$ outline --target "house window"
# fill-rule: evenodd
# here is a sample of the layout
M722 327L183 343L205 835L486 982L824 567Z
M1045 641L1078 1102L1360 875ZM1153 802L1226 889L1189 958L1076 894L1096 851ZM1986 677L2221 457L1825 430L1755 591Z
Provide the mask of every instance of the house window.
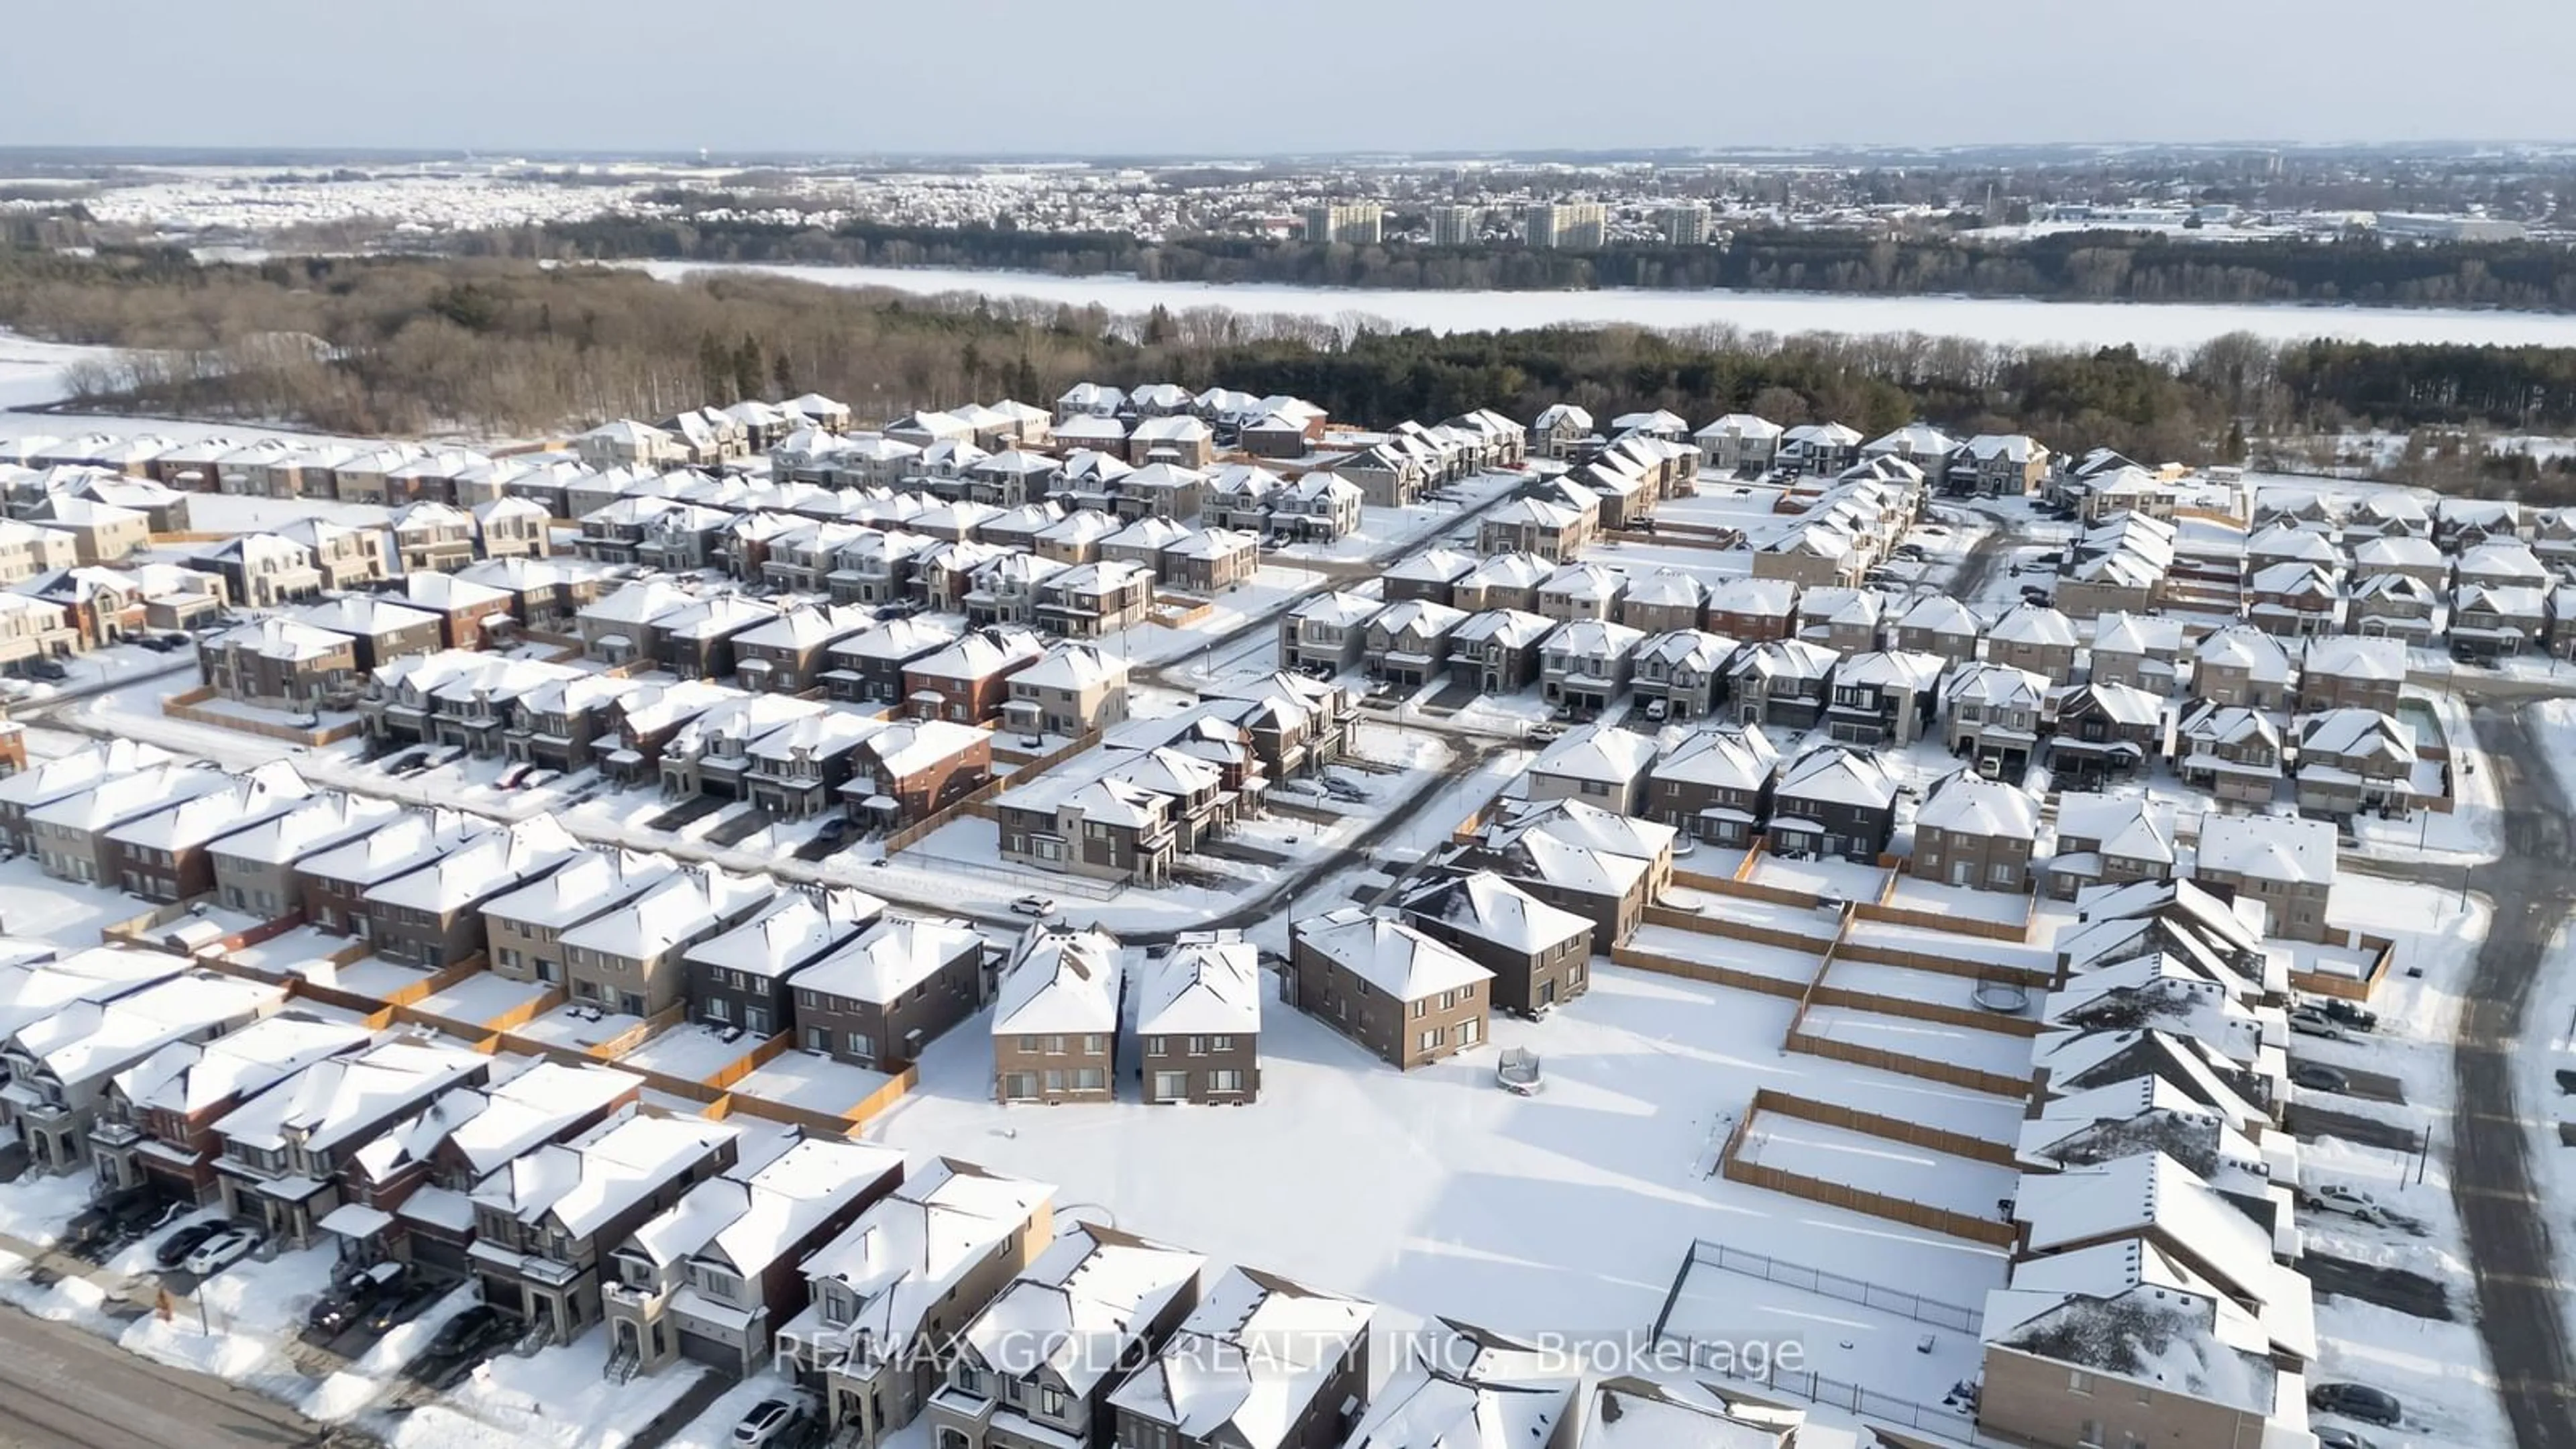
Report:
M2091 1373L2081 1370L2070 1370L2069 1383L2069 1392L2088 1395L2093 1392L2093 1377ZM2092 1437L2098 1440L2098 1426L2088 1423L2088 1427L2097 1431Z
M1242 1072L1234 1069L1214 1069L1209 1074L1209 1088L1212 1093L1238 1093L1242 1091Z
M872 1040L864 1033L854 1030L846 1033L846 1054L862 1063L872 1063L874 1056Z
M731 1002L726 998L718 996L709 998L706 1005L706 1013L708 1021L721 1025L731 1023Z
M1463 1048L1477 1045L1481 1037L1480 1022L1475 1018L1470 1017L1459 1024L1459 1045Z
M1082 1042L1082 1050L1088 1054L1100 1054L1107 1051L1107 1037L1099 1034L1084 1035Z
M1044 1053L1048 1055L1061 1055L1065 1053L1065 1037L1058 1035L1049 1035L1044 1038Z
M1043 1073L1044 1090L1050 1094L1061 1093L1065 1088L1065 1073L1060 1069L1049 1069Z
M1164 1071L1153 1074L1154 1096L1159 1100L1169 1100L1186 1096L1186 1073L1175 1071Z
M1231 1036L1221 1036L1209 1038L1209 1050L1214 1053L1225 1053L1233 1050L1233 1040Z
M1186 1054L1193 1057L1205 1055L1205 1037L1192 1036L1187 1039Z
M1042 1414L1049 1417L1060 1418L1065 1414L1067 1401L1066 1396L1062 1390L1052 1386L1044 1386L1039 1393L1039 1407Z

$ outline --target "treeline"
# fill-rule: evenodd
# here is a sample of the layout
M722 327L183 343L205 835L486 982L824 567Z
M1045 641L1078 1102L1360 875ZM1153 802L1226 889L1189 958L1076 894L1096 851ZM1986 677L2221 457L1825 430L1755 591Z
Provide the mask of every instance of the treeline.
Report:
M0 325L50 339L128 349L117 363L82 370L82 405L202 417L274 420L351 433L537 436L620 416L657 418L689 404L816 390L848 400L864 420L1005 395L1046 403L1079 379L1299 394L1356 423L1440 417L1487 405L1525 420L1553 402L1574 401L1601 416L1662 406L1695 421L1746 410L1789 424L1834 418L1875 434L1921 416L1958 431L2027 431L2060 448L2111 446L2140 459L2200 462L2241 458L2251 438L2442 427L2526 433L2576 431L2576 350L2309 345L2280 348L2238 333L2171 361L2118 348L2065 353L1918 337L1765 336L1712 327L1674 334L1623 326L1449 335L1209 309L1118 317L1099 310L963 296L931 299L819 286L759 273L703 273L675 285L626 269L491 260L297 257L250 265L199 265L178 251L105 251L85 256L0 248Z
M1123 233L1055 233L980 226L946 228L851 221L832 228L703 215L688 219L609 217L469 237L456 244L470 253L531 258L647 259L1023 270L1065 276L1131 274L1153 281L1447 290L1740 289L1891 295L1952 294L2068 300L2228 303L2326 303L2576 310L2576 249L2534 242L2387 245L2371 238L2200 243L2145 233L2060 234L2012 242L1929 234L1886 239L1853 232L1779 229L1739 233L1723 246L1622 243L1597 251L1534 250L1514 245L1439 247L1398 242L1367 246L1195 236L1150 244Z

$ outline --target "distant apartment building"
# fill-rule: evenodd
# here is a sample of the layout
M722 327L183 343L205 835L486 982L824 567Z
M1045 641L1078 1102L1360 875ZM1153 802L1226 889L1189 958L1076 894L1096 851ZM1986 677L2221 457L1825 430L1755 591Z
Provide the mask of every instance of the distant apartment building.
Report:
M1663 211L1659 220L1666 241L1673 246L1693 246L1706 244L1711 236L1710 216L1705 208L1693 205L1669 207Z
M1326 204L1307 208L1304 215L1305 237L1311 241L1322 241L1359 246L1380 244L1383 232L1383 209L1376 201Z
M1453 247L1475 245L1481 238L1482 213L1479 208L1466 205L1439 205L1428 208L1431 245Z
M1605 244L1607 233L1607 208L1597 201L1533 205L1524 212L1524 238L1527 245L1534 248L1597 249Z

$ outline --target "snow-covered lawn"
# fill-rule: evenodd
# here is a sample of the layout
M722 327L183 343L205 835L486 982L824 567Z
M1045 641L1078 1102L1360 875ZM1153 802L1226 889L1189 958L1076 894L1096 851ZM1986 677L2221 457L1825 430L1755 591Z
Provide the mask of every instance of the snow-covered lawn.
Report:
M564 1449L611 1449L626 1444L685 1393L707 1369L687 1362L620 1384L605 1378L608 1334L596 1326L570 1344L549 1347L523 1359L504 1351L435 1402L384 1423L367 1422L392 1449L522 1449L526 1446L560 1446Z
M150 903L117 891L45 877L34 854L0 862L0 931L15 937L39 939L63 946L84 947L100 943L100 928L139 916L152 909Z
M1810 952L1656 924L1648 924L1639 926L1626 944L1642 953L1681 960L1704 962L1744 973L1803 986L1813 980L1822 963L1823 940Z
M1738 1149L1740 1160L1974 1217L1993 1217L2000 1201L2011 1198L2019 1174L2013 1169L1912 1146L1884 1137L1771 1112L1758 1113Z
M1884 867L1833 857L1792 859L1766 854L1757 863L1749 879L1758 884L1807 893L1821 898L1851 901L1876 901L1889 873Z
M838 1114L849 1110L891 1080L888 1076L807 1051L790 1049L736 1082L730 1089L734 1094L818 1112Z
M2450 773L2453 807L2448 813L2420 809L2413 819L2393 820L2371 815L2355 816L2354 829L2362 854L2391 859L2439 861L2467 864L2495 858L2502 848L2503 817L2496 774L2477 739L2471 717L2458 695L2445 691L2427 691L2409 686L2401 702L2401 710L2411 714L2431 715L2451 753Z
M1865 1306L1791 1282L1727 1271L1706 1262L1693 1262L1682 1280L1666 1322L1667 1339L1733 1346L1739 1354L1759 1344L1783 1370L1808 1373L1928 1407L1936 1407L1955 1384L1975 1377L1982 1366L1982 1346L1974 1334L1928 1325L1898 1312ZM1814 1432L1839 1421L1835 1411L1815 1408L1797 1442L1804 1449L1813 1437L1823 1449L1874 1442L1865 1430L1846 1438ZM1787 1259L1797 1267L1842 1274L1840 1265L1827 1261ZM1945 1303L1972 1313L1982 1312L1983 1296ZM1914 1292L1916 1284L1881 1284L1875 1286ZM1963 1434L1971 1426L1963 1414L1957 1429ZM1923 1296L1942 1303L1940 1295L1924 1290Z
M1851 1046L1887 1052L1921 1061L1950 1064L2006 1077L2027 1078L2031 1068L2031 1041L2026 1037L1957 1026L1910 1017L1838 1006L1811 1006L1802 1025L1806 1034Z
M1401 1075L1265 992L1260 1100L1246 1107L1001 1107L991 1102L987 1020L971 1021L932 1045L921 1064L921 1088L867 1133L897 1146L946 1152L1060 1185L1059 1209L1105 1207L1120 1227L1385 1303L1405 1315L1449 1314L1502 1328L1604 1331L1648 1326L1689 1242L1702 1235L1975 1304L2002 1279L2003 1259L1989 1250L1712 1178L1714 1148L1760 1085L1988 1135L2009 1133L2019 1105L1779 1051L1791 1003L1600 965L1593 989L1540 1024L1495 1020L1494 1045L1530 1047L1545 1058L1546 1090L1524 1099L1496 1088L1490 1048ZM1617 1224L1616 1231L1564 1231L1568 1223Z
M1920 878L1900 869L1885 904L1896 908L1993 924L2020 926L2026 922L2033 906L2032 896L2023 893L1979 890Z
M662 1031L619 1059L622 1064L692 1081L701 1081L746 1056L760 1045L760 1039L735 1030L730 1032L699 1023L687 1023Z
M419 1010L448 1020L481 1026L547 994L550 988L539 982L514 980L488 969L418 1002Z

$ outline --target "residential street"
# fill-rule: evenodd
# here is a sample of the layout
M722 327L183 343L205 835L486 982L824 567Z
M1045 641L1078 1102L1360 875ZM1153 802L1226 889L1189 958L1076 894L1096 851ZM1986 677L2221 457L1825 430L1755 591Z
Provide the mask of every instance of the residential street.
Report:
M2554 935L2570 913L2568 821L2551 764L2516 712L2479 706L2474 722L2507 804L2505 853L2467 871L2467 886L2494 901L2494 922L2473 966L2455 1042L2452 1189L2469 1251L2479 1330L2489 1352L2517 1443L2527 1449L2576 1449L2576 1402L2571 1402L2566 1328L2547 1222L2533 1185L2524 1106L2515 1099L2513 1054L2518 1048L2528 999ZM2373 861L2368 871L2457 888L2463 876L2456 867Z
M240 1449L244 1446L356 1446L372 1442L363 1436L315 1424L277 1403L213 1377L163 1366L127 1354L106 1340L82 1329L33 1317L13 1307L0 1307L0 1445L12 1449Z

